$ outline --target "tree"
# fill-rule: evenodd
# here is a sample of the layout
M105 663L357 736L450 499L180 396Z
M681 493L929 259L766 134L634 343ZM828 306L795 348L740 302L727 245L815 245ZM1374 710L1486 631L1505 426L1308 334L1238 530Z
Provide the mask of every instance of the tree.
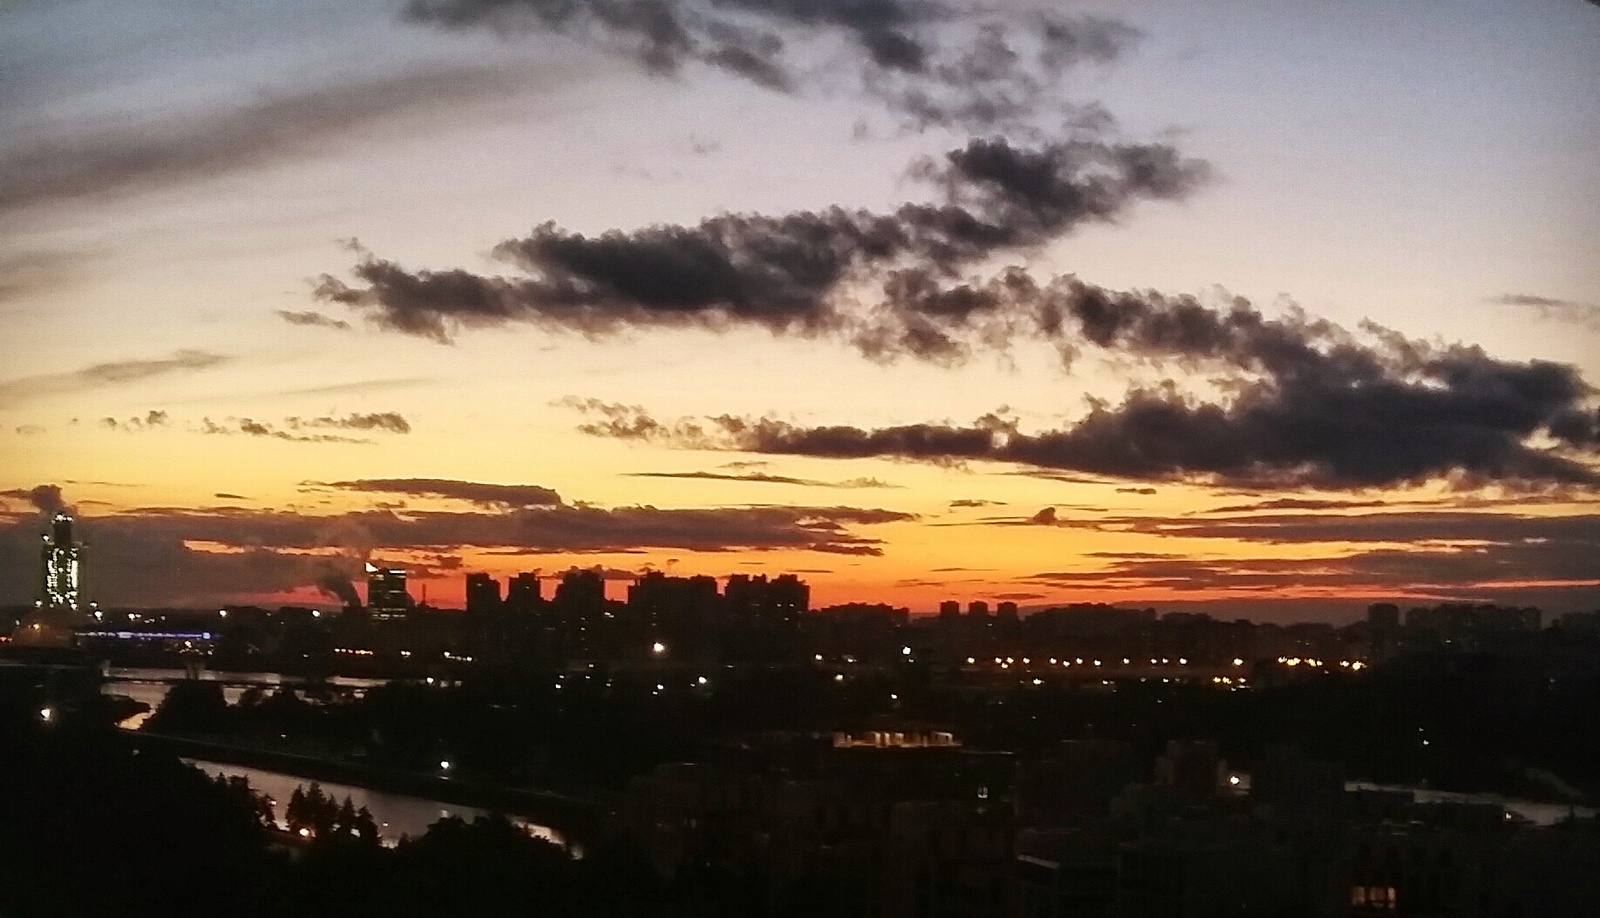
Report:
M296 786L286 807L285 814L285 820L290 832L298 833L301 829L309 829L312 824L307 812L307 799L302 786Z

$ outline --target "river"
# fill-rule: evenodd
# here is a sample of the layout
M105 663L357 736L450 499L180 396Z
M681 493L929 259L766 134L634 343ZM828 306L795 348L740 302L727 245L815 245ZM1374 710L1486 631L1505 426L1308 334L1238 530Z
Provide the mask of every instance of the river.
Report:
M148 705L151 713L164 700L173 682L187 677L186 671L178 669L120 667L109 667L101 689L104 694L124 696ZM235 704L249 687L275 688L282 685L299 686L307 684L305 680L273 673L237 672L221 672L206 670L199 674L200 680L223 683L224 697L229 704ZM384 680L334 676L319 684L337 690L358 694L370 688L384 684ZM138 729L150 715L146 712L126 719L119 725L127 729Z
M440 819L454 817L469 821L489 813L482 809L330 782L317 782L325 794L341 802L348 796L355 808L366 807L378 824L382 843L392 846L403 836L419 836ZM213 777L221 775L246 777L254 790L268 795L274 802L274 809L280 828L285 828L284 811L295 788L309 786L309 779L278 772L201 760L183 759ZM508 817L512 823L521 827L530 834L565 847L576 856L581 856L581 848L571 844L556 830L519 817Z
M1422 787L1377 784L1360 781L1346 783L1346 791L1369 790L1410 793L1415 803L1463 803L1500 805L1509 814L1535 825L1551 826L1573 814L1581 818L1594 818L1597 808L1554 803L1545 803L1489 794L1457 793Z

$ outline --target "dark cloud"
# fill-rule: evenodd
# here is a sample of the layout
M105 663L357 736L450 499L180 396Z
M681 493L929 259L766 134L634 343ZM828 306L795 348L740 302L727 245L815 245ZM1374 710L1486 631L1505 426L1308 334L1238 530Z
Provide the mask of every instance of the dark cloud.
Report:
M1124 487L1116 489L1116 493L1124 493L1142 495L1153 495L1159 492L1157 489L1152 487Z
M340 417L325 416L304 418L300 417L288 417L284 423L292 429L320 429L373 430L397 434L406 434L411 432L411 425L399 412L377 412L375 413L353 413Z
M44 484L25 489L11 489L0 491L0 498L4 498L27 503L42 515L51 516L58 512L71 509L64 503L61 487L54 484Z
M949 502L950 508L977 508L993 506L1004 506L1007 502L982 499L957 499Z
M199 350L186 349L177 351L167 357L98 363L67 373L30 376L0 382L0 407L9 407L33 399L123 385L164 376L210 369L230 361L227 356Z
M752 326L780 335L843 337L871 356L886 359L903 354L949 362L965 353L949 330L969 324L973 311L995 312L995 304L956 292L932 292L930 284L997 254L1031 249L1087 223L1114 220L1139 200L1183 198L1205 178L1206 168L1166 145L1128 145L1094 141L1057 141L1024 148L996 138L972 141L941 160L920 163L916 174L943 190L943 203L907 204L888 214L838 208L781 215L723 214L691 226L659 225L631 232L611 231L592 238L545 223L527 237L500 242L495 255L521 272L512 276L487 276L460 269L412 271L363 251L354 270L356 285L325 274L315 287L318 298L357 309L384 328L447 342L458 328L524 323L597 337L638 328ZM869 315L855 308L851 287L875 276L885 284L885 303Z
M215 492L214 497L219 499L250 500L251 498L243 495L225 492Z
M1109 291L1067 276L1041 289L1012 274L1004 296L969 310L1023 316L1064 348L1094 347L1121 356L1202 371L1224 384L1232 398L1211 402L1195 399L1171 384L1132 390L1119 405L1092 401L1087 415L1065 429L1025 433L1014 419L989 414L968 425L914 424L868 430L850 426L803 427L778 419L723 416L666 423L635 407L571 400L590 419L579 429L596 436L649 440L694 448L841 458L878 457L948 463L975 460L1017 463L1028 473L1084 473L1126 480L1199 481L1238 486L1354 489L1443 480L1467 487L1494 482L1510 487L1600 486L1600 411L1594 404L1595 391L1570 364L1498 360L1477 347L1416 342L1369 322L1360 335L1296 312L1270 319L1240 300L1225 309L1209 308L1191 298Z
M316 311L300 311L278 310L274 313L284 321L292 325L307 327L320 327L341 330L349 330L352 326L346 321L331 317Z
M42 426L33 424L24 424L12 428L17 435L26 436L32 436L44 433L46 429Z
M197 603L241 595L273 593L303 587L333 588L326 578L330 571L349 575L372 551L441 553L470 548L533 554L616 553L654 549L710 552L787 549L850 555L881 555L880 541L856 532L858 527L909 520L912 515L886 510L839 507L773 506L676 510L643 506L606 509L579 505L554 506L471 512L408 511L403 514L374 510L322 516L234 507L190 509L148 508L86 518L80 527L92 548L85 561L90 595L103 603L130 604ZM33 518L0 525L0 603L28 602L37 558L38 520ZM46 488L14 492L48 505L60 492Z
M0 213L71 201L87 201L168 187L274 162L286 156L327 148L335 140L406 115L446 109L488 94L512 92L528 79L515 68L477 68L422 71L320 87L305 92L268 95L235 108L195 112L161 121L95 125L91 130L43 136L19 132L0 148L0 173L8 178L0 188Z
M502 241L493 252L508 268L492 276L462 269L414 270L361 249L351 279L325 275L314 286L317 299L350 307L383 328L449 343L460 329L521 323L594 337L650 328L761 329L774 335L839 338L877 361L909 356L946 364L963 361L975 345L1004 348L1010 340L1000 302L1026 279L1019 273L986 290L961 286L954 278L999 255L1025 255L1088 224L1117 221L1142 200L1182 200L1210 177L1209 167L1166 144L1114 141L1110 116L1098 107L1070 104L1062 80L1078 64L1116 60L1138 35L1133 28L1106 19L958 8L924 0L412 0L404 14L412 21L446 27L553 33L632 54L653 74L675 74L690 62L720 68L769 88L794 92L822 75L855 74L862 89L913 128L941 127L969 136L960 148L912 163L911 176L936 192L933 202L909 202L887 213L840 207L772 215L727 212L692 225L657 225L590 236L544 222L526 237ZM851 49L841 66L797 66L791 50L842 41ZM872 285L882 285L881 296L862 295Z
M772 91L788 93L833 89L841 78L889 110L908 128L944 127L972 131L1015 127L1082 114L1067 98L1065 80L1070 70L1087 63L1107 63L1121 56L1140 36L1135 29L1116 21L1093 17L1034 14L1006 16L922 0L412 0L404 12L407 20L453 29L488 27L508 36L529 32L552 33L633 58L650 75L675 77L690 63L706 66Z
M849 489L876 489L895 488L899 486L874 478L863 477L838 481L827 481L778 475L761 472L722 473L705 471L683 472L645 472L627 473L628 477L679 479L783 484L810 487Z
M418 497L437 497L460 500L486 507L519 508L562 505L564 501L555 490L536 485L497 484L448 479L409 478L405 479L368 479L320 483L308 481L307 485L352 491L403 494Z

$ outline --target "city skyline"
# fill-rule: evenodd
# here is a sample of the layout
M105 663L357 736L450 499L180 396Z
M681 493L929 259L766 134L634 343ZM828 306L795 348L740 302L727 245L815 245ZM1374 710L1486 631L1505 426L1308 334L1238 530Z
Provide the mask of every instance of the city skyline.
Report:
M79 518L87 599L122 606L332 602L329 577L360 579L365 562L405 568L439 605L463 606L465 574L599 567L614 574L799 573L820 605L878 601L930 613L945 599L1198 608L1241 616L1354 617L1370 602L1481 601L1571 611L1600 607L1600 403L1600 202L1600 99L1600 10L1579 0L1473 2L1455 13L1346 4L1081 3L1062 13L1013 1L980 10L921 3L672 3L665 33L581 2L566 19L514 0L275 4L213 16L186 2L136 9L87 1L0 7L0 302L10 331L0 394L0 603L34 601L42 526L64 509Z

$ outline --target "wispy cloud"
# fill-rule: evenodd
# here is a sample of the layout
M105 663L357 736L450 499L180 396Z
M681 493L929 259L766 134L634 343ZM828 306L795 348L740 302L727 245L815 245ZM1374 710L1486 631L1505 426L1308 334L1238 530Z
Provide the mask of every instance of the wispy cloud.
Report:
M284 321L291 325L306 327L318 327L346 331L351 329L351 325L346 321L328 316L316 311L300 311L278 310L274 313Z
M241 435L273 438L293 442L311 443L372 444L373 440L336 434L308 433L304 431L328 429L368 431L377 431L395 434L405 434L411 431L410 423L396 411L368 414L353 414L342 417L288 417L279 424L242 417L230 417L217 422L208 417L204 418L194 430L199 433L211 435Z
M123 385L173 375L196 372L216 367L231 361L231 357L201 350L188 349L177 351L166 357L98 363L67 373L30 376L0 382L0 409L37 399Z
M125 419L119 419L112 417L105 417L100 420L100 426L113 430L118 430L126 432L139 432L167 426L169 419L168 411L160 410L150 410L143 416L136 416Z
M84 257L81 253L56 251L32 251L28 252L16 252L0 255L0 304L23 299L34 293L62 289L78 276Z
M1600 302L1581 302L1528 294L1504 294L1494 298L1490 301L1498 304L1532 309L1543 319L1566 322L1600 330Z
M777 484L824 488L853 489L881 489L902 487L876 478L864 477L835 481L802 478L758 472L737 472L723 473L706 471L664 472L644 472L624 473L629 477L699 480Z
M0 187L0 212L14 212L70 201L88 201L178 185L330 147L334 142L409 114L446 110L474 99L516 91L530 80L525 68L477 66L462 68L420 70L292 92L271 93L238 107L206 110L155 120L105 124L66 133L46 134L24 132L0 146L0 173L8 178Z
M349 491L369 492L460 500L483 507L516 508L563 505L564 501L555 490L538 485L485 483L455 479L421 478L369 479L328 482L304 482L301 487L326 488Z

